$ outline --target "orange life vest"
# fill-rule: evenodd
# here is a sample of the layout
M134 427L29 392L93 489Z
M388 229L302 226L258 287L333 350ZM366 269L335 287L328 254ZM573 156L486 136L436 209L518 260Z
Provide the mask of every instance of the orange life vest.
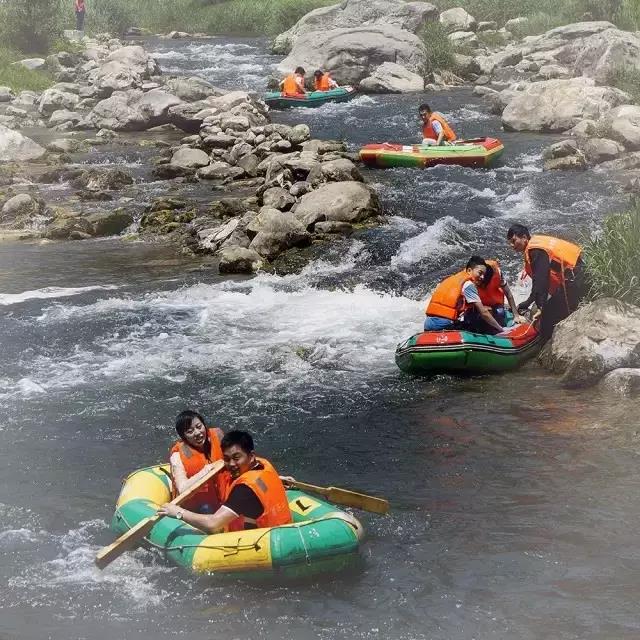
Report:
M255 494L263 506L263 512L256 520L256 527L261 528L272 527L290 523L292 519L284 486L276 470L270 462L264 458L256 457L256 459L265 468L256 470L249 470L233 480L228 472L224 471L222 480L224 484L223 503L227 500L235 487L243 484L249 487ZM245 518L241 516L232 521L224 530L228 531L239 531L244 530Z
M331 89L330 82L330 73L325 73L319 78L315 78L315 91L328 91Z
M426 315L448 319L453 321L457 320L462 313L469 305L466 303L462 294L463 284L471 278L465 269L447 278L437 286L425 310Z
M551 295L560 287L564 287L566 283L566 270L572 270L575 268L582 251L580 247L572 243L555 237L540 235L533 235L530 239L524 253L525 271L531 278L533 275L529 251L532 249L540 249L546 252L549 258L550 265L549 280L549 294Z
M483 305L490 307L503 306L505 294L501 285L502 279L498 261L490 260L485 260L486 264L493 268L493 273L492 278L485 287L478 287L479 296Z
M208 464L223 459L220 440L217 431L211 427L208 431L208 437L211 444L210 459L205 456L205 454L190 446L185 442L181 440L175 443L170 451L170 456L178 452L187 477L189 479L198 473ZM196 509L204 504L217 505L220 501L219 482L217 478L221 475L217 473L217 477L208 482L195 493L183 506L187 509Z
M301 91L298 84L298 76L295 74L291 74L285 78L282 91L282 94L286 96L292 96L301 95Z
M457 136L444 117L438 113L433 112L430 116L428 122L423 125L423 138L429 138L437 141L438 137L433 128L433 122L436 121L440 123L443 129L445 141L451 142L456 140Z

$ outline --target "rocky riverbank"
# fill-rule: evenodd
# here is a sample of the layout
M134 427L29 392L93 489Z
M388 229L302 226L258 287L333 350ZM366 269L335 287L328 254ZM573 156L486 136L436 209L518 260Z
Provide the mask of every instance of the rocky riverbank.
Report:
M243 91L224 91L197 77L186 78L163 74L158 64L140 45L128 45L107 37L86 41L82 53L60 53L47 60L49 66L59 65L61 81L39 95L28 91L15 96L8 88L0 89L0 153L2 186L0 220L3 232L19 230L23 238L80 239L121 233L128 229L148 237L168 239L180 245L182 251L217 255L223 272L250 272L264 266L292 247L304 246L350 231L354 225L373 221L382 213L377 195L365 183L341 142L313 140L307 125L289 126L271 123L266 105L256 96ZM150 165L144 176L134 176L127 169L113 166L85 168L76 159L91 154L94 160L105 152L134 145L147 151L146 160ZM68 185L69 197L53 206L41 193L43 185ZM117 208L103 203L118 200Z

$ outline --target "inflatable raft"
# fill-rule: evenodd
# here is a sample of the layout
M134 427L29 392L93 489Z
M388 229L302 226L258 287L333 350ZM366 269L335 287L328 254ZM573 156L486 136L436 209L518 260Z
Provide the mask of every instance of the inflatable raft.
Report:
M471 374L500 372L514 369L533 356L539 350L541 343L538 333L532 325L526 324L515 326L498 335L490 335L474 333L462 330L422 332L407 339L397 347L395 357L398 367L404 372L416 375L429 375L441 373L462 373Z
M357 560L359 543L363 536L363 528L355 517L324 501L296 490L287 490L289 505L294 523L277 527L208 535L175 518L165 517L158 521L146 540L149 545L159 549L173 562L197 573L240 573L253 578L275 576L289 578L297 578L341 570ZM112 529L120 535L145 518L154 514L160 505L171 500L171 482L168 465L158 465L135 471L124 480L112 522Z
M313 107L320 106L328 102L344 102L349 100L356 94L356 90L350 86L346 86L326 91L315 91L299 97L283 96L281 92L271 92L267 93L262 97L268 106L274 109L282 109L292 107Z
M369 144L362 147L359 153L361 161L368 165L382 168L393 167L411 167L426 168L441 164L450 164L476 168L490 166L502 153L504 148L500 140L493 138L480 138L471 140L461 141L451 145L404 145L387 143L377 144Z

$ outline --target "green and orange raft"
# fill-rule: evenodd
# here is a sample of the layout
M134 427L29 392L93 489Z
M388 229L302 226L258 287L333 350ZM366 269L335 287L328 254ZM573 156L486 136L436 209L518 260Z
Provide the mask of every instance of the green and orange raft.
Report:
M532 324L516 325L499 335L487 335L461 330L439 331L427 331L414 335L398 345L395 355L396 364L404 372L416 375L430 375L446 373L467 374L495 373L514 369L536 354L541 345L540 336Z
M285 96L281 92L277 91L264 94L263 99L270 108L275 109L284 109L292 107L317 107L330 102L346 102L355 96L356 90L350 86L345 86L326 91L314 91L303 95L295 96Z
M488 167L502 154L504 147L500 140L487 137L461 141L448 145L405 145L388 143L374 144L368 144L361 148L359 154L360 160L365 164L381 168L396 167L409 167L426 168L441 164L457 165L476 168Z

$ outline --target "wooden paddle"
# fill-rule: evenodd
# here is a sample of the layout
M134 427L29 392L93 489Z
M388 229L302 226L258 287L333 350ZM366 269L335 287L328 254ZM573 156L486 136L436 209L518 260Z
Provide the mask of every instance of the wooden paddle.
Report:
M102 570L126 551L137 547L140 541L150 532L153 527L163 516L155 515L146 518L142 520L128 531L111 544L102 548L96 556L94 561L97 567ZM193 495L195 492L224 468L224 464L221 460L214 463L211 470L187 490L179 495L170 502L174 505L180 505Z
M324 497L330 502L337 504L348 506L375 513L384 514L388 512L389 508L389 503L386 499L380 498L335 487L322 487L302 482L296 481L285 480L285 484L290 487L318 494Z

